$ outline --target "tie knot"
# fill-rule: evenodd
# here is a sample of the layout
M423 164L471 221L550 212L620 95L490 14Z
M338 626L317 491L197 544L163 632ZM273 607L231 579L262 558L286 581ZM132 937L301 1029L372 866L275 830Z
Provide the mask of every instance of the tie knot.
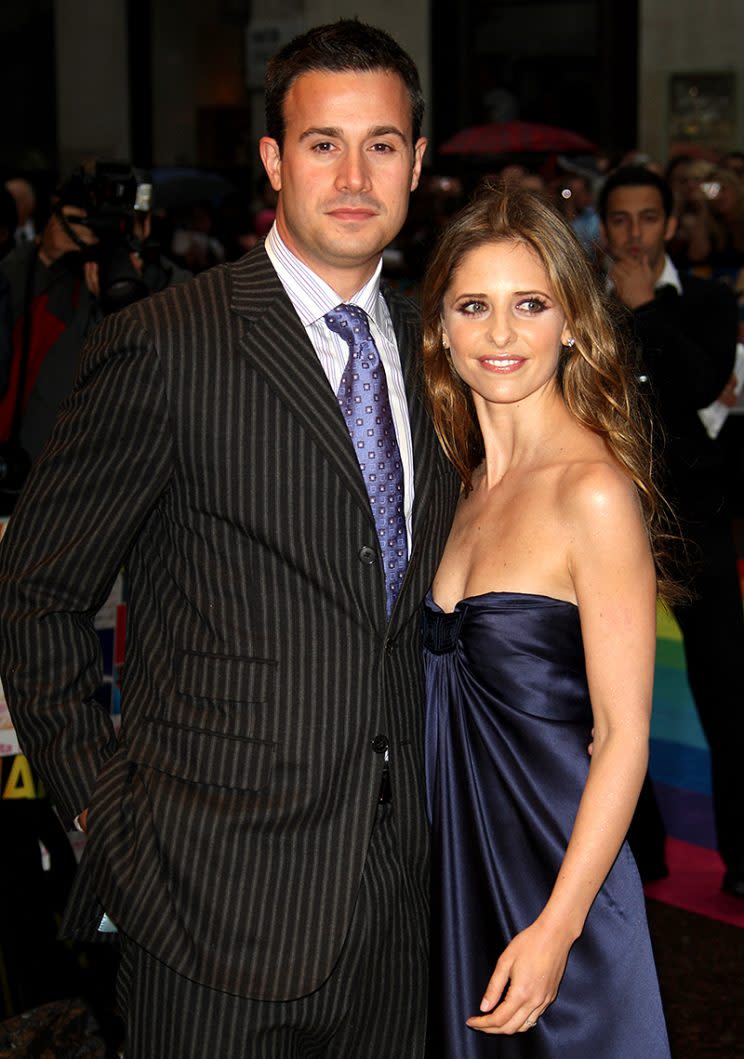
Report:
M369 341L372 337L366 312L358 306L349 304L342 304L325 314L324 319L329 329L338 334L353 348L363 341Z

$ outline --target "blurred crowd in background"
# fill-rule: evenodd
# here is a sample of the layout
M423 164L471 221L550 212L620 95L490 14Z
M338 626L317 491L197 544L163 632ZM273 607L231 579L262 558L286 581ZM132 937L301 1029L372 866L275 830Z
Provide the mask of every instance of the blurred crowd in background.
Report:
M590 156L550 156L539 165L509 161L484 176L515 181L547 196L571 223L584 247L600 268L605 257L597 206L598 194L607 175L619 166L642 165L665 177L673 191L679 228L667 251L678 269L722 281L734 288L744 305L744 153L736 149L718 156L699 157L699 152L675 155L666 166L635 149L615 159L600 153ZM415 284L438 229L470 197L475 185L484 175L473 170L459 176L429 174L414 201L408 223L398 242L399 252L394 261L404 277Z
M37 456L73 380L77 356L86 335L105 314L224 261L236 259L266 235L274 219L275 195L268 181L188 168L161 168L147 174L128 165L89 162L57 184L51 174L9 174L0 187L0 513L9 513L30 461ZM510 153L497 159L477 155L438 155L439 164L426 172L412 200L407 223L383 257L386 279L415 299L436 236L484 179L505 179L523 184L548 197L567 218L599 271L607 265L596 201L604 180L617 166L642 165L666 177L673 191L678 227L667 251L678 270L721 281L735 290L740 304L740 339L744 339L744 150L719 154L691 146L689 153L675 155L665 166L637 150L612 158L598 150L586 154Z
M600 225L595 206L600 187L608 172L620 165L642 164L665 176L673 189L680 226L668 252L678 267L741 285L739 273L744 265L744 151L733 150L717 157L710 151L676 155L665 165L634 149L615 159L601 153L586 155L513 156L492 167L450 159L448 171L427 171L412 201L408 222L385 257L388 276L414 291L422 275L427 255L441 227L469 198L484 177L514 180L548 196L571 222L589 253L601 255ZM193 273L240 256L266 235L274 217L275 194L263 176L251 187L237 187L221 174L185 168L159 169L141 179L152 179L151 236L173 262ZM0 257L43 234L60 187L50 184L50 174L10 175L0 190Z
M668 251L677 267L723 280L740 290L744 253L744 149L718 155L692 147L690 153L677 154L665 165L635 149L615 158L598 152L590 155L512 155L489 167L482 159L448 159L447 170L426 171L413 198L407 223L386 256L387 277L415 291L438 231L469 198L483 179L498 178L513 180L547 196L568 217L589 253L600 258L602 248L596 200L606 174L621 165L641 164L666 177L674 193L679 229ZM262 175L252 187L236 186L237 182L218 173L186 168L165 168L140 177L152 181L150 236L172 262L194 273L243 254L268 232L274 217L275 193ZM0 188L0 259L25 242L41 239L59 191L68 184L55 185L51 174L9 175ZM92 172L91 162L83 167Z

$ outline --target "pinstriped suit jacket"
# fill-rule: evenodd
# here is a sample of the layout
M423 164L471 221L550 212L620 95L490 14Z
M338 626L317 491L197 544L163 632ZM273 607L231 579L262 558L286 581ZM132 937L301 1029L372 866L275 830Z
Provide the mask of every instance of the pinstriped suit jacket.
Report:
M407 577L388 624L382 568L369 557L377 542L367 495L341 412L303 329L261 246L235 264L223 266L108 318L86 347L76 386L22 497L0 550L0 671L21 742L67 821L89 805L89 838L65 925L70 933L90 938L103 907L123 931L171 967L213 988L257 998L283 999L307 994L329 975L347 934L373 821L382 761L371 745L378 733L388 737L401 850L425 882L428 846L422 786L422 692L418 610L443 548L457 493L456 480L440 452L418 393L415 360L419 325L414 307L393 294L387 296L406 376L416 469L412 551ZM91 697L101 678L93 618L123 561L130 590L120 737Z

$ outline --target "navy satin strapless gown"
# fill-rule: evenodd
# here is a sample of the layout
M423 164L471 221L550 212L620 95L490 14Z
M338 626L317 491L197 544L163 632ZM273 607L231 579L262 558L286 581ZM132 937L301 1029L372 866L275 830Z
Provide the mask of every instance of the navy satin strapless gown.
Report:
M456 1059L491 1057L549 1059L668 1059L670 1053L649 937L640 877L627 845L623 846L589 913L583 934L572 948L557 998L532 1030L511 1036L489 1036L467 1028L464 1020L474 1014L499 956L513 937L535 920L549 897L567 845L588 772L592 720L578 610L574 604L539 595L495 592L464 599L450 615L428 600L423 619L427 683L427 795L432 828L432 988L430 998L429 1056Z

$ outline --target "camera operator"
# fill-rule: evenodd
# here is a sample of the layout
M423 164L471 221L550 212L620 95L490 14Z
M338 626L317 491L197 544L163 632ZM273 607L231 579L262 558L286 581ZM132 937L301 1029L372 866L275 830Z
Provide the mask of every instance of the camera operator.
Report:
M10 284L12 339L10 364L0 365L0 380L6 367L7 384L0 397L0 514L9 514L30 466L43 447L64 399L72 389L79 353L87 334L108 314L169 285L189 279L189 273L166 260L150 240L149 186L130 166L98 163L93 170L83 167L59 188L50 218L37 242L18 247L0 262L0 270Z

